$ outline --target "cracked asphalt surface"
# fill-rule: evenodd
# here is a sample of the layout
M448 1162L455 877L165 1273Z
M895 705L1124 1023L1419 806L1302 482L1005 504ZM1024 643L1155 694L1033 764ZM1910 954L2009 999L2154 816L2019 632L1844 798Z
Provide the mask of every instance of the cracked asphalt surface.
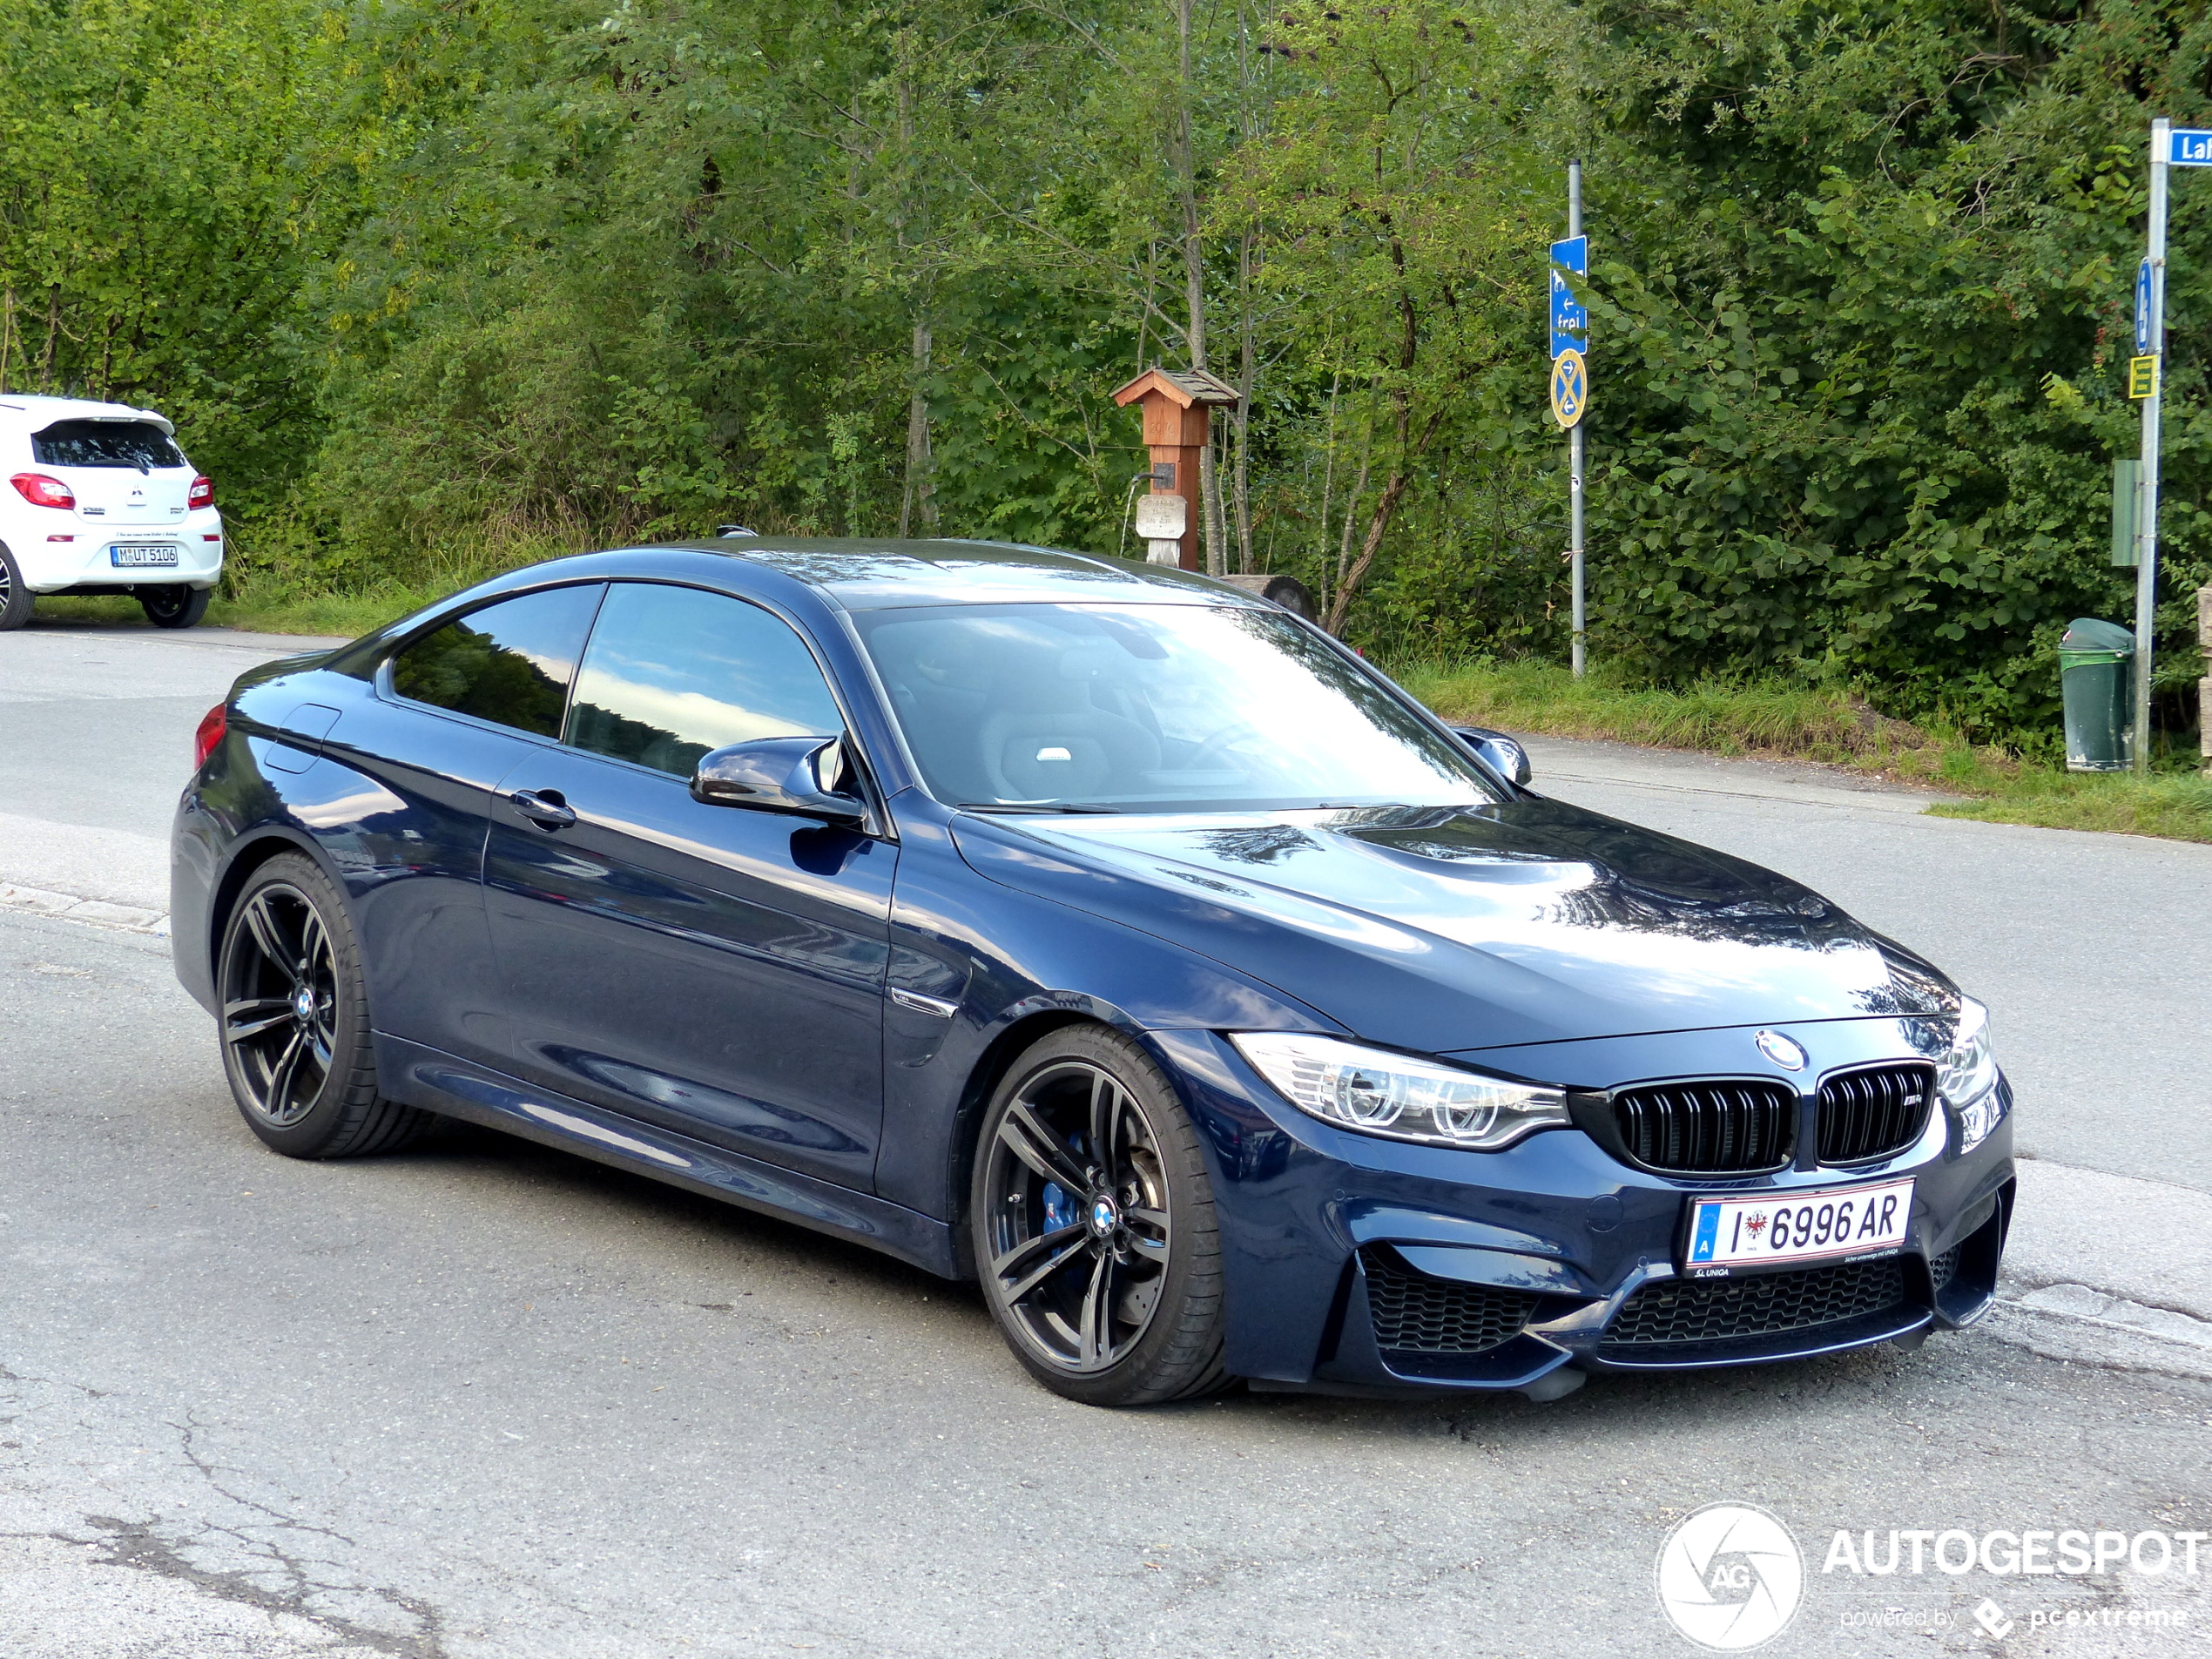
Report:
M853 1248L503 1136L465 1129L393 1159L303 1165L269 1155L237 1119L206 1018L173 984L163 940L0 909L0 1651L12 1659L293 1659L294 1656L620 1659L805 1652L828 1656L1689 1654L1655 1603L1654 1557L1674 1521L1714 1501L1760 1503L1787 1522L1808 1556L1806 1603L1772 1652L2109 1655L2202 1651L2211 1572L2034 1581L1940 1574L1858 1580L1818 1570L1834 1528L2212 1530L2212 1383L2099 1358L2058 1360L1993 1327L1833 1360L1685 1378L1606 1379L1549 1406L1507 1398L1409 1404L1247 1395L1136 1414L1090 1412L1038 1391L1006 1352L974 1294ZM2182 1613L2183 1629L2031 1630L2030 1607ZM2016 1621L2000 1644L1972 1622L1985 1595ZM2141 1175L2147 1135L2094 1166Z

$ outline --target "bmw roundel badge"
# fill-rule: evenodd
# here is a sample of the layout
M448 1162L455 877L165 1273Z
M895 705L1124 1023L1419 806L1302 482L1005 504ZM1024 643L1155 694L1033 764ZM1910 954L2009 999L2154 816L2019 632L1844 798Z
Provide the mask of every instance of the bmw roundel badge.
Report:
M1769 1030L1757 1032L1754 1041L1760 1052L1780 1067L1793 1072L1802 1069L1807 1061L1807 1052L1795 1041L1779 1033Z

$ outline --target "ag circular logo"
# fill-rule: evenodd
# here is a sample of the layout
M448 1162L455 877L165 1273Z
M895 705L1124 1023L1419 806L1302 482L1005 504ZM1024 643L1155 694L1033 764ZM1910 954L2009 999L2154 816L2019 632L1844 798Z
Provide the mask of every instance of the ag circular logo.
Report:
M1731 1652L1757 1648L1785 1629L1798 1608L1803 1592L1804 1562L1794 1539L1777 1516L1754 1506L1719 1502L1699 1509L1677 1525L1661 1546L1655 1580L1659 1602L1676 1630L1692 1642L1712 1650Z

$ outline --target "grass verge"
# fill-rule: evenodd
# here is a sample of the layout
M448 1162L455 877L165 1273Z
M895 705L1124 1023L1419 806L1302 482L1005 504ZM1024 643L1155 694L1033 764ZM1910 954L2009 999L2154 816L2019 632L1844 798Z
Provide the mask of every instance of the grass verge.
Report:
M2177 768L2148 775L2071 773L2056 765L1970 744L1957 735L1888 718L1843 691L1779 681L1706 681L1676 691L1618 683L1595 672L1578 681L1564 668L1541 663L1411 665L1399 674L1401 684L1449 719L1514 732L1608 739L1720 754L1810 760L1934 788L1968 799L1929 808L1948 817L2212 842L2212 780Z
M386 578L368 587L346 590L312 588L264 572L230 570L208 610L206 624L240 631L354 638L475 583L525 563L576 550L526 543L508 550L505 556L483 555L470 562L451 561L431 567L413 582ZM72 597L39 598L37 614L53 618L117 624L144 624L143 611L135 597Z

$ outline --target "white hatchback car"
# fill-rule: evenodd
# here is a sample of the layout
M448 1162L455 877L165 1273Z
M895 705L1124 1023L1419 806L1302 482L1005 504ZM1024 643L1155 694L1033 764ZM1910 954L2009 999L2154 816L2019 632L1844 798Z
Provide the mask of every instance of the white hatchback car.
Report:
M151 411L113 403L0 393L0 472L10 487L0 490L0 631L27 623L37 595L133 595L157 626L192 627L203 617L223 563L223 531L210 480L195 470L175 442L172 422Z

